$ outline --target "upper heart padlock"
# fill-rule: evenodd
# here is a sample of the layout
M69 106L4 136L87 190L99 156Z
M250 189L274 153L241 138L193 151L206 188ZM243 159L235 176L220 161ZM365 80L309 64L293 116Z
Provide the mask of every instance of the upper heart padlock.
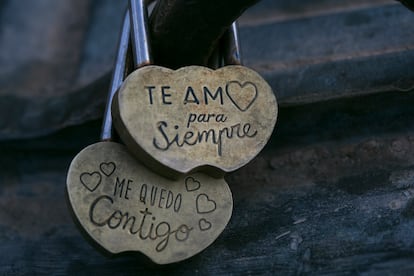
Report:
M230 65L214 70L200 66L188 66L175 70L153 65L147 35L148 29L146 20L132 19L134 31L133 44L136 54L134 63L144 66L129 75L115 96L112 105L113 120L118 133L131 152L147 166L158 173L171 178L176 178L189 172L202 171L216 177L235 170L250 162L264 147L272 134L276 121L278 110L275 96L271 88L263 78L256 72L240 65ZM231 64L238 64L239 51L236 27L234 23L230 30L231 43L225 47L231 53L224 56L231 57ZM145 8L140 19L147 18ZM228 58L225 63L229 64Z

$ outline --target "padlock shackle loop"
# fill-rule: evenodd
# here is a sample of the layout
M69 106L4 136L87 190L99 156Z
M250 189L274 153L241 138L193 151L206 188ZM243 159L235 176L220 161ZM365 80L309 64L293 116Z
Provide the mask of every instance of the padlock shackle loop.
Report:
M117 53L115 62L115 66L112 74L112 78L109 91L108 93L106 107L104 115L102 128L101 133L101 141L111 141L113 137L113 133L112 118L111 110L112 100L116 92L121 85L125 77L127 68L126 67L126 62L128 54L131 30L130 25L130 18L128 10L124 17L121 34L120 35Z
M242 65L241 53L240 44L237 21L234 21L228 30L227 30L222 39L222 44L223 44L222 48L224 63L226 65Z
M211 55L209 59L208 66L213 69L216 69L228 65L242 65L241 57L241 53L239 40L238 31L237 21L235 21L225 32L220 39L218 44Z
M155 0L129 0L129 6L131 30L131 37L133 52L134 63L136 69L148 65L153 64L148 22L148 5ZM222 37L219 49L219 54L224 60L224 64L229 65L241 65L241 58L237 23L235 21Z
M150 45L148 19L148 5L154 0L129 0L129 9L131 29L131 37L133 53L134 63L136 69L153 63L152 55Z
M102 141L111 141L113 138L113 129L111 107L114 95L121 85L126 75L128 54L130 42L132 41L134 64L137 68L152 63L151 55L149 46L148 25L147 26L148 18L147 5L154 0L138 0L136 1L130 1L130 7L125 14L121 31L115 63L110 88L108 93L107 100L100 137ZM144 43L140 43L138 39L143 39Z

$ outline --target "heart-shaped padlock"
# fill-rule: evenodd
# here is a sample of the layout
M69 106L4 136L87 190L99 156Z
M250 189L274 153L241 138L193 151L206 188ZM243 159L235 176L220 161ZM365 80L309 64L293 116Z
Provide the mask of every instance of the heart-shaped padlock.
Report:
M199 66L190 66L181 68L176 71L157 66L145 66L130 74L115 96L112 106L113 121L118 133L131 152L147 166L156 172L167 177L176 178L193 171L202 171L217 177L222 177L224 173L234 171L251 161L264 147L272 134L276 121L278 110L275 96L271 88L259 74L248 68L238 65L233 65L214 70ZM141 45L143 41L148 41L144 34L136 43L137 52L141 54L140 64L152 64L148 45Z
M224 179L216 179L201 173L195 173L172 181L154 173L140 164L131 156L123 145L112 142L99 142L84 149L72 160L67 178L67 188L70 202L73 210L80 224L95 241L111 253L117 253L129 251L138 251L143 253L155 262L161 264L165 264L184 260L200 252L212 243L222 232L230 219L232 211L232 197L230 189Z
M184 176L177 180L172 181L156 174L140 164L130 155L125 146L110 141L112 137L112 124L110 106L113 95L122 82L124 76L130 29L129 18L127 13L124 23L119 46L117 62L114 71L102 133L102 141L87 147L74 158L69 169L67 179L67 192L72 209L80 224L93 240L111 253L117 253L129 251L140 251L158 264L164 264L181 261L198 253L211 244L225 228L231 216L233 203L230 190L224 179L217 179L201 173L196 173ZM145 16L145 10L130 8L132 18L136 21L136 12L142 12Z

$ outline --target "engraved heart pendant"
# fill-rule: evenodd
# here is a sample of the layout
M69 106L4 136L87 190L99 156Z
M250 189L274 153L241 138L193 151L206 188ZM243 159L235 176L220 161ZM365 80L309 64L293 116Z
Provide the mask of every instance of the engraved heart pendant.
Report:
M128 251L140 251L158 264L164 264L176 262L186 259L200 252L212 243L225 228L231 217L233 204L231 192L226 182L222 179L216 179L201 173L191 174L174 181L161 177L141 165L131 156L123 145L111 142L101 142L92 145L81 151L73 160L70 166L67 178L67 189L70 202L75 215L90 237L111 253L118 253Z
M114 98L112 109L115 126L121 138L129 148L143 163L159 173L172 178L194 171L200 170L216 176L221 176L226 172L234 171L252 160L263 148L273 132L278 112L276 99L271 88L263 78L254 71L242 66L228 66L215 70L197 66L185 67L175 71L157 66L147 66L132 73L126 80Z

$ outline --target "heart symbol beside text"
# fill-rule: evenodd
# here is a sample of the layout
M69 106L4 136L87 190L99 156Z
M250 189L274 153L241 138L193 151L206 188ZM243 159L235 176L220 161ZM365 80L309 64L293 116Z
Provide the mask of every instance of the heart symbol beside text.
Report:
M101 182L102 178L100 173L98 172L89 173L85 172L80 175L80 180L83 185L91 192L95 191Z
M244 82L243 84L238 81L229 81L226 86L226 93L232 102L240 111L244 112L250 108L255 101L258 95L257 87L254 83L250 82Z
M199 181L198 181L192 177L187 177L185 181L186 189L189 192L195 191L199 189L201 185Z
M108 176L107 177L111 176L114 172L116 168L116 167L115 163L111 162L107 162L109 163L101 163L100 165L100 169L104 175Z
M210 229L211 229L212 225L209 221L203 218L199 220L199 227L201 231L206 231Z
M204 194L201 194L197 196L196 203L197 212L200 214L204 214L214 212L216 209L216 202L213 200L209 199L208 195Z

